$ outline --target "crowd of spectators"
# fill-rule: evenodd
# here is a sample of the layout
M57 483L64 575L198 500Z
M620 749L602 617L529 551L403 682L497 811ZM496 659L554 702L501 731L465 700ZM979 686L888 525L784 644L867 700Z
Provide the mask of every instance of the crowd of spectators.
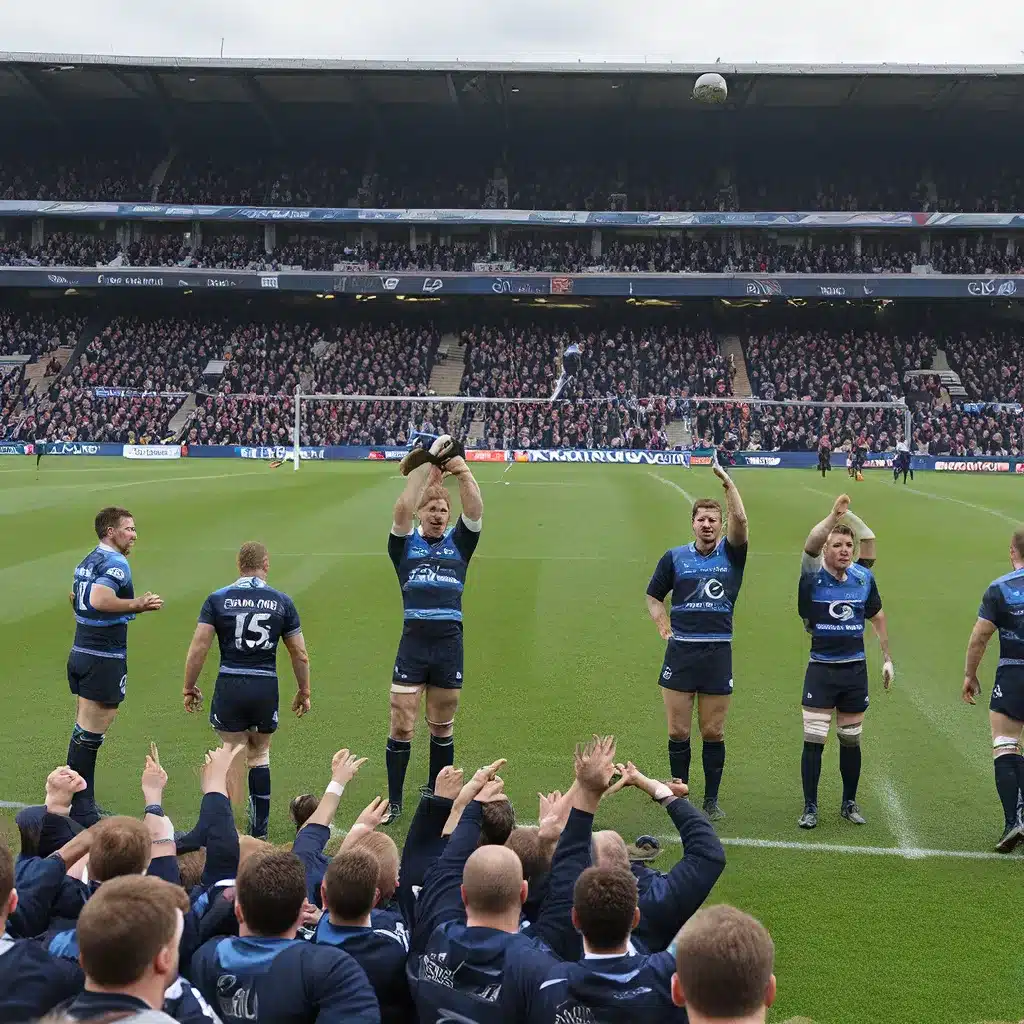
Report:
M779 328L763 335L752 335L746 339L744 347L748 373L754 396L769 400L859 401L884 402L895 401L903 396L903 374L905 370L929 369L936 350L936 340L922 333L904 337L876 330L854 329L839 332L820 328Z
M578 380L573 383L565 396L590 400L607 398L636 399L651 395L678 396L688 390L691 394L730 394L732 373L710 330L665 323L658 326L604 326L598 330L549 324L506 321L465 331L461 337L468 350L460 392L470 396L507 398L542 397L551 394L561 353L572 341L582 345L585 354Z
M13 307L0 310L0 355L25 355L35 362L60 347L75 347L87 320L84 315L59 313L50 308L40 307L35 309Z
M123 156L113 155L108 151L101 155L71 148L59 153L46 150L34 152L30 145L0 155L0 200L117 201L149 201L152 194L150 180L159 160L155 154L129 153Z
M500 252L491 252L486 238L455 240L446 246L428 242L412 250L406 242L386 241L363 244L328 235L298 235L268 252L261 236L205 233L201 244L193 244L180 233L150 234L123 246L111 238L79 231L49 234L41 245L33 246L21 237L0 242L0 266L91 266L105 265L273 271L287 268L329 272L337 266L362 267L372 271L469 271L479 262L500 264L502 268L519 272L718 273L909 273L915 265L930 264L934 272L953 274L1012 274L1024 272L1024 254L1007 255L1005 244L933 243L930 257L922 257L914 241L866 243L858 254L850 242L785 245L756 234L742 235L739 251L730 238L709 234L670 238L633 236L621 241L613 231L605 230L601 252L595 255L589 240L567 239L553 231L548 237L510 235L499 244Z
M139 815L97 815L93 780L64 764L47 776L43 802L18 811L15 850L0 840L0 1022L106 1020L200 1024L313 1019L350 1024L402 1024L450 1019L546 1020L601 1019L606 1012L653 1020L686 1020L702 1024L718 1018L760 1023L775 996L772 941L761 924L730 906L702 908L726 867L726 853L707 817L686 799L687 786L648 778L611 737L597 737L565 755L566 791L540 795L537 825L521 825L506 794L502 758L466 778L461 770L445 766L421 797L402 850L381 828L389 806L375 797L336 839L331 839L342 798L350 802L363 761L344 748L331 759L322 798L302 793L290 803L296 834L283 847L237 832L233 805L243 796L246 746L222 746L208 753L201 771L197 823L191 831L177 830L163 807L168 790L179 789L152 746L140 776ZM659 804L683 847L682 857L666 873L657 869L658 845L630 846L617 832L593 830L601 802L643 798ZM529 770L512 755L506 766L511 774Z
M977 330L949 334L941 342L951 367L959 376L971 399L989 403L995 402L1024 403L1024 331L1008 327L991 330Z
M61 387L56 397L47 401L37 401L25 419L9 431L11 439L30 441L104 442L138 444L160 443L170 437L170 422L185 399L155 396L97 397L92 389L68 384Z

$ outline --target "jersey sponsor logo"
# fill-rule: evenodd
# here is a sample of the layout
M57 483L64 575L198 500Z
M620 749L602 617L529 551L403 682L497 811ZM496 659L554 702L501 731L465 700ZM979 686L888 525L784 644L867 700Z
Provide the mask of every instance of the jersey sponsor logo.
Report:
M110 576L118 580L123 581L126 579L126 574L122 569L115 567L110 567L106 569L105 574Z
M701 589L702 595L709 600L714 601L722 600L725 596L725 590L723 585L720 580L712 578L703 582Z
M463 582L456 576L439 568L435 568L427 565L416 566L410 573L403 589L413 586L435 585L446 586L452 585L461 586Z
M829 603L828 612L830 616L842 622L847 622L855 617L856 613L852 605L847 602L839 601Z

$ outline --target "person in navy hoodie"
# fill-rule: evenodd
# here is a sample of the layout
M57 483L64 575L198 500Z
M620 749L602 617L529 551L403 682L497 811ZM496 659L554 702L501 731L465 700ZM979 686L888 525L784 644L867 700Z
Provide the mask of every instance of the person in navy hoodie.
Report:
M344 950L363 968L378 998L383 1024L404 1024L415 1016L406 976L406 962L409 945L408 931L400 915L391 911L375 909L381 898L378 861L371 853L358 848L341 850L331 862L322 882L322 901L324 912L316 928L314 942Z
M202 945L191 960L190 979L225 1022L314 1022L318 1024L380 1024L379 1004L365 972L348 953L330 946L306 942L296 937L303 920L306 901L306 878L302 862L291 851L276 851L253 855L240 868L236 882L235 912L240 929L237 937L215 938Z

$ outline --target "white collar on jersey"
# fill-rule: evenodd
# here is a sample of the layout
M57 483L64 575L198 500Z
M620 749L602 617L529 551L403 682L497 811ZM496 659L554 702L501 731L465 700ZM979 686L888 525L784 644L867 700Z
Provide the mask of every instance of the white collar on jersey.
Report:
M97 549L107 552L117 554L122 554L116 548L102 541L97 544Z
M268 585L264 580L257 576L251 576L249 577L241 577L232 584L232 587L238 587L247 586L255 588L264 587Z
M625 956L634 956L638 954L631 940L628 943L626 952L621 954L620 953L602 954L589 952L584 954L584 959L589 960L599 960L616 959Z

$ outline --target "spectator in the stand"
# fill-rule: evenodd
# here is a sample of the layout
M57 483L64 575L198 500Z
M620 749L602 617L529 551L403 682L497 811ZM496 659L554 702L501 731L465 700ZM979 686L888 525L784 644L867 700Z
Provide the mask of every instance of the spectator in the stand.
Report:
M672 979L672 997L677 1006L685 1008L690 1024L713 1024L727 1021L731 1024L764 1024L768 1010L776 999L776 979L774 973L774 945L768 932L759 921L729 905L720 905L699 910L681 930L675 942L675 973Z

